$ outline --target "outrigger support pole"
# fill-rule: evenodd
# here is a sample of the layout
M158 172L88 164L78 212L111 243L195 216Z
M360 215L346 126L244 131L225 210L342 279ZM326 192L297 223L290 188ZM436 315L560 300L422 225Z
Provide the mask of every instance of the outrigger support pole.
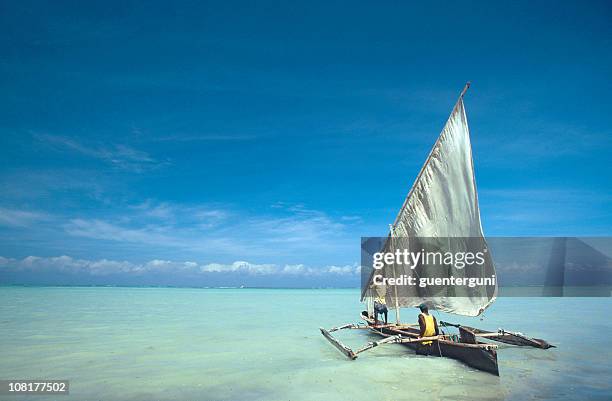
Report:
M354 352L355 355L373 348L383 344L390 343L396 343L401 341L402 337L401 335L395 335L393 336L387 337L379 341L374 341L370 342L358 350Z
M322 328L320 330L324 337L342 353L347 357L352 360L356 359L358 354L384 344L409 343L438 340L444 338L444 336L440 335L428 337L416 338L407 338L399 334L389 336L379 341L372 341L355 351L354 351L332 336L330 333L331 332L343 329L355 329L368 328L358 325L352 324L348 324L343 326L333 328L329 330Z
M336 327L334 327L328 330L329 333L334 332L339 330L352 328L356 325L354 324L350 323L342 326Z

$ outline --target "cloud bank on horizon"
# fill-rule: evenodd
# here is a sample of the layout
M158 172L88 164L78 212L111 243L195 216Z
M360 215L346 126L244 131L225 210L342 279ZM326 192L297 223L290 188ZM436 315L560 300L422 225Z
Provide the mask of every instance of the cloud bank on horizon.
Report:
M34 10L24 3L7 4L0 16L6 34L0 37L3 59L0 68L4 96L0 110L0 284L18 278L23 283L154 283L238 285L248 278L255 284L274 279L277 286L352 282L356 273L347 274L359 261L360 236L384 236L467 79L473 82L466 98L483 226L486 235L526 236L541 235L591 236L612 234L612 173L611 92L610 6L608 2L573 3L552 9L544 5L478 3L466 14L464 5L403 4L373 9L366 5L307 5L280 3L266 9L245 4L239 10L219 4L161 5L40 5Z
M20 260L0 256L0 278L6 284L53 284L104 285L171 285L196 287L207 286L242 286L277 287L281 286L320 287L355 287L359 285L361 269L356 265L313 267L298 265L255 264L244 261L238 261L228 264L213 263L201 264L191 261L180 262L167 260L151 260L144 263L102 259L98 260L76 259L66 255L57 257L43 257L29 256Z

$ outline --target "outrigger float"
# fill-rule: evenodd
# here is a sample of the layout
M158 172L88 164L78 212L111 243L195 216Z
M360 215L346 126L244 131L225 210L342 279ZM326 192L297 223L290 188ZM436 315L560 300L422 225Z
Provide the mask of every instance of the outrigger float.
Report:
M362 324L347 324L329 329L319 328L324 337L348 358L354 360L361 353L384 344L401 344L418 351L423 349L423 342L427 340L427 355L456 359L476 369L498 375L497 346L486 340L519 346L526 346L544 349L553 347L547 341L500 329L496 332L445 322L438 322L440 328L457 329L459 334L446 334L439 329L440 335L420 338L419 324L400 324L400 309L427 303L435 311L467 316L479 316L496 300L498 290L497 283L473 288L445 287L427 290L416 286L380 286L375 279L375 271L378 277L393 278L416 273L394 262L372 271L362 288L361 300L367 304L367 310L361 313ZM387 252L396 250L398 243L406 244L405 249L417 246L420 250L419 240L427 238L442 250L459 247L469 247L478 244L486 248L487 244L482 231L467 118L462 98L469 86L469 82L463 90L434 146L408 194L382 247ZM335 331L364 329L383 337L380 341L373 341L356 350L351 349L332 336ZM397 321L393 324L378 324L375 320L374 303L376 298L384 299L387 307L395 310ZM495 277L495 269L491 255L487 253L485 264L470 273L474 277ZM448 276L467 276L466 269L449 264L437 272L448 272ZM429 266L421 271L421 277L429 277L433 271Z

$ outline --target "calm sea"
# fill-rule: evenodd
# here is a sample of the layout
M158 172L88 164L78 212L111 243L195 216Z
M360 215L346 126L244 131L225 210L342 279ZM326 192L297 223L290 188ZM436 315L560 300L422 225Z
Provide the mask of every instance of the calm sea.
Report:
M502 327L545 339L559 347L547 350L499 346L500 378L480 372L450 359L417 356L398 344L379 347L352 361L347 360L320 335L318 328L358 321L358 313L361 309L358 290L175 289L165 288L32 288L0 287L0 379L70 379L70 396L0 396L7 400L289 400L487 400L576 399L609 400L612 393L612 364L610 353L612 298L500 298L489 310L484 318L462 319L442 314L438 318L492 330ZM349 346L357 347L374 338L365 332L355 330L337 335ZM415 322L417 311L403 310L402 321Z

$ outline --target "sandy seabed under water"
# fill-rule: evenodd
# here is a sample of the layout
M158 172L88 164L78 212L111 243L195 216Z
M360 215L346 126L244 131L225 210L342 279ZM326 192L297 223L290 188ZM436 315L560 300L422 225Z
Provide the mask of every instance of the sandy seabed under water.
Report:
M612 362L609 356L609 335L612 331L612 298L500 298L487 312L484 320L439 314L440 319L492 330L504 328L547 340L559 348L544 350L500 345L498 352L500 377L477 371L451 359L418 356L399 344L379 347L364 354L354 361L349 361L320 335L318 328L359 321L359 290L113 288L63 287L0 287L0 379L70 379L70 394L66 396L2 396L7 400L148 400L294 400L507 400L609 400L612 393ZM337 334L345 344L356 348L378 337L358 330ZM404 322L416 321L417 311L402 310Z

